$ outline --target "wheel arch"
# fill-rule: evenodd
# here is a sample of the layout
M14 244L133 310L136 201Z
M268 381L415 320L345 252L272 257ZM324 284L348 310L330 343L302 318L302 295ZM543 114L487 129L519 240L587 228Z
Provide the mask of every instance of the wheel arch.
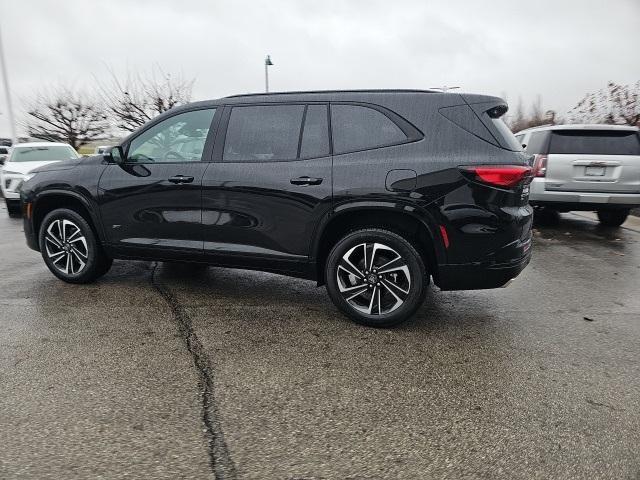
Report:
M389 230L401 235L411 242L421 255L430 274L437 278L438 272L438 264L444 253L436 240L434 229L424 215L420 216L403 208L387 203L373 206L369 201L367 205L361 205L345 206L324 218L314 238L312 246L312 264L315 269L315 276L319 285L324 284L324 269L330 250L340 238L352 231L364 228L380 228Z
M51 190L40 194L33 200L33 209L32 222L34 235L38 238L42 222L47 214L52 211L59 208L66 208L74 211L81 215L89 224L97 238L102 243L104 240L104 236L99 219L97 209L89 199L79 193L62 190Z

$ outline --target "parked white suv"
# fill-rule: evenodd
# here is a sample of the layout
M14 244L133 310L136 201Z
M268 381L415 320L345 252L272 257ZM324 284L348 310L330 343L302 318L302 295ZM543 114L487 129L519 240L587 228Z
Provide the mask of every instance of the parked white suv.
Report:
M22 143L14 145L0 172L0 185L6 204L9 215L16 215L20 213L20 186L28 177L30 171L47 164L59 161L79 158L77 152L69 145L64 143L44 142L33 142L31 143Z
M535 154L534 173L535 177L530 187L530 202L534 207L565 211L577 210L597 212L600 223L609 226L618 226L625 222L631 208L640 207L640 131L636 126L597 125L554 125L537 127L517 132L516 136L527 152Z

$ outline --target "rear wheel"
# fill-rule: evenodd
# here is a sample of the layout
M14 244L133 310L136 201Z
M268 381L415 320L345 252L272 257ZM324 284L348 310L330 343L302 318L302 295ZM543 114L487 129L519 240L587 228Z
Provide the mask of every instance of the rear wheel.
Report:
M626 220L630 212L630 209L622 209L618 210L598 210L597 215L600 223L606 226L617 227L623 224Z
M88 222L77 212L67 209L57 209L46 215L40 227L39 242L41 253L47 266L53 274L62 280L69 283L89 283L103 275L110 269L112 261L104 252Z
M359 324L376 327L389 327L400 323L409 318L423 303L428 278L425 266L420 255L409 241L394 232L378 229L364 229L350 233L338 241L329 255L326 267L325 278L328 294L338 308Z

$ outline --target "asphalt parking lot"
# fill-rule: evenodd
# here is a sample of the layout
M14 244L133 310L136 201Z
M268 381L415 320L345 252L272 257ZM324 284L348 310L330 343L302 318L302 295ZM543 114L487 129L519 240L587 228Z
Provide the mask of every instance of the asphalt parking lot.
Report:
M537 226L533 262L507 290L445 293L432 288L423 307L411 322L392 330L367 329L345 320L315 284L270 274L170 264L116 262L111 272L93 286L67 286L49 273L38 254L25 247L20 219L10 219L2 208L0 224L0 478L163 478L348 479L407 478L587 478L638 479L640 470L640 222L636 219L623 229L603 230L590 217L566 214L557 226Z

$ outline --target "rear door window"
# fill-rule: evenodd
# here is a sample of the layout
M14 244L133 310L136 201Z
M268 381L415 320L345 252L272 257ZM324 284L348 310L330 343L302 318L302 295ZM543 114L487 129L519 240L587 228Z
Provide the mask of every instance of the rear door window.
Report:
M329 155L328 118L326 105L308 105L305 117L300 152L300 158L310 158Z
M407 137L397 124L384 114L378 110L368 107L357 105L331 104L331 123L334 154L338 154L393 145L407 141Z
M634 131L613 130L609 131L603 130L557 130L552 132L549 150L549 153L556 154L613 155L640 155L640 139L638 133Z
M243 162L293 160L297 158L303 116L305 105L261 105L259 106L237 106L232 108L227 129L224 148L223 160L229 162Z

